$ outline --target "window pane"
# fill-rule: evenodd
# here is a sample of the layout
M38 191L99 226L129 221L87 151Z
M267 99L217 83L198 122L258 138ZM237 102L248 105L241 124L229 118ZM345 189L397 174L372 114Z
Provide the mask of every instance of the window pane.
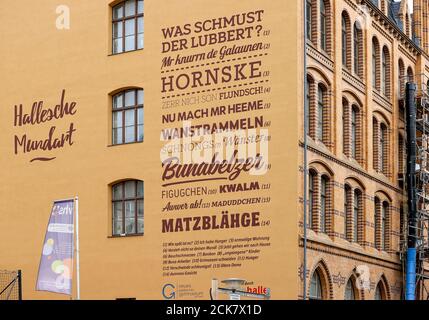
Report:
M125 128L125 143L131 143L136 141L135 136L135 125L128 127Z
M135 110L133 109L131 110L127 110L125 113L125 126L134 126L135 124Z
M127 0L125 4L125 15L128 16L134 15L136 14L135 10L136 8L136 4L135 0Z
M117 95L116 95L113 100L113 108L115 109L124 107L123 106L123 95L121 94Z
M139 198L144 196L144 182L142 181L138 181L137 184L137 197Z
M122 230L122 202L115 202L117 203L113 203L113 229L112 231L113 235L119 235L123 233Z
M127 181L125 184L125 198L134 198L136 197L135 182L136 181Z
M125 51L131 51L136 49L135 46L135 37L134 35L132 36L127 36L125 39Z
M121 200L123 197L122 190L123 192L123 186L122 184L118 184L118 185L113 186L112 191L112 196L113 200Z
M123 5L120 5L113 8L113 18L115 19L119 19L123 18L124 10Z
M137 131L138 137L138 141L143 141L144 135L143 131L144 117L144 112L143 108L139 108L138 111L138 120L137 118L138 124Z
M137 135L138 133L138 141L141 142L144 140L144 136L143 125L139 125L137 128L138 130Z
M138 26L137 31L139 33L143 33L144 31L144 22L143 17L141 17L137 19L137 28Z
M144 117L143 108L138 108L137 110L138 116L137 123L140 125L144 123Z
M119 53L123 52L123 38L117 38L119 39L115 39L113 43L114 43L113 52L114 53Z
M113 37L115 38L119 38L123 36L123 23L121 22L116 22L118 23L114 23L113 28Z
M127 91L125 95L125 107L135 106L135 91L133 90L131 91Z
M128 234L133 233L136 233L135 214L136 214L135 201L126 201L125 204L125 222L126 226L125 226L127 235Z
M125 35L127 36L136 34L135 33L135 19L130 19L125 21Z
M121 128L115 128L117 129L112 129L113 133L113 144L122 144L123 142L123 133L122 135L123 129Z
M112 127L115 129L116 128L122 128L122 122L123 124L122 118L122 114L124 114L120 111L121 112L114 112L113 115L113 123Z
M137 200L137 210L138 228L137 232L140 233L144 233L144 204L143 200L139 200L138 202Z
M138 0L138 14L139 14L143 13L144 9L144 1L142 0Z
M140 33L142 34L138 34L137 43L137 49L143 49L144 47L144 34Z
M144 91L142 90L138 90L138 105L143 105L144 103Z

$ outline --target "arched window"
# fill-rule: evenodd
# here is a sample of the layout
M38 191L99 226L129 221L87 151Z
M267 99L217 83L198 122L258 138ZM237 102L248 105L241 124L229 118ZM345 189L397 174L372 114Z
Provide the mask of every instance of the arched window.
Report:
M320 275L319 274L318 270L316 270L311 278L310 289L309 299L312 300L323 300L323 289Z
M414 73L412 68L410 66L407 70L407 76L408 80L406 81L410 82L414 82Z
M379 170L379 162L380 164L379 157L379 125L378 121L374 116L373 121L373 127L372 125L373 133L373 166L374 170L378 172Z
M380 125L379 156L379 162L380 160L379 166L380 172L381 172L386 175L388 174L388 164L389 166L388 159L388 130L387 126L383 123L380 124Z
M342 15L342 62L343 66L351 70L350 65L349 55L350 53L350 35L349 37L350 29L350 21L349 17L346 12L343 12Z
M355 288L353 283L352 278L350 278L347 283L345 291L345 300L357 300L355 294Z
M113 7L112 23L113 27L113 54L136 50L143 49L144 45L144 4L143 0L127 0L118 4Z
M351 154L352 158L356 159L357 157L357 148L358 138L357 134L358 116L359 111L357 107L353 105L351 115Z
M399 92L401 98L404 94L405 90L405 68L404 63L402 59L399 59L398 65L399 69L399 78L398 80Z
M308 76L307 75L306 84L306 96L305 94L306 99L305 103L307 104L305 106L306 110L305 121L304 125L306 126L307 130L307 135L311 134L310 133L310 119L311 99L311 93L312 79Z
M306 3L306 29L307 34L306 36L309 41L312 41L312 37L313 21L313 6L312 1L314 0L307 0Z
M354 46L353 44L354 50L354 73L360 77L362 78L363 76L362 72L363 70L362 64L363 56L363 46L362 31L360 26L358 22L355 22L354 27Z
M404 229L405 223L405 217L404 208L402 204L400 207L400 243L401 245L404 241L406 237L405 232L405 227Z
M327 12L325 2L325 0L320 0L320 40L321 48L323 51L327 51Z
M326 222L327 213L328 207L327 209L329 190L329 178L326 176L322 176L321 180L320 197L320 232L325 233L326 233Z
M324 141L324 133L325 125L324 120L325 122L324 98L326 90L325 89L322 85L319 85L318 90L318 99L317 120L317 139L320 141Z
M372 45L372 82L373 88L378 90L379 88L379 46L377 38L373 38Z
M381 218L381 249L385 251L388 251L388 233L389 231L388 224L389 204L386 202L384 202L382 207Z
M374 299L375 300L387 300L387 295L386 290L384 285L381 280L377 285L375 290Z
M375 296L374 300L383 300L382 297L382 295L380 285L377 285L375 292Z
M311 170L309 173L309 199L308 218L308 226L311 230L313 227L313 218L315 199L315 182L317 178L317 173Z
M380 224L381 204L379 198L376 197L374 201L374 244L377 249L379 249L379 236Z
M135 180L129 180L113 185L112 188L112 234L114 236L143 235L144 231L144 185L143 181Z
M361 198L362 192L361 194L360 190L356 189L354 193L353 206L353 242L358 243L359 241L359 219L360 213L359 215L362 200Z
M405 164L405 156L404 147L405 149L404 143L404 139L401 133L398 136L398 172L399 174L403 174L405 171L404 162Z
M388 49L385 47L383 48L382 57L382 93L387 97L391 96L390 95L390 57Z
M113 96L112 119L112 141L113 145L125 144L129 143L142 142L144 137L144 133L143 129L144 125L144 114L143 110L144 106L144 93L143 89L133 89L129 90L123 91Z
M349 229L351 225L350 220L350 210L351 204L349 203L351 198L352 198L352 191L351 187L347 184L345 185L344 200L344 229L345 239L350 240L349 233L350 235L350 233Z
M350 129L349 126L349 104L347 100L343 98L343 110L342 114L343 130L343 136L342 134L343 142L343 153L347 156L349 156L350 151L349 140L349 134L348 134Z

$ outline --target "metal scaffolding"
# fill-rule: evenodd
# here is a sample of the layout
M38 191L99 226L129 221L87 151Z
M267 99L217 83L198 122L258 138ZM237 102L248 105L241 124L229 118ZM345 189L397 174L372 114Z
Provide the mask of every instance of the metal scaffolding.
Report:
M407 86L401 101L405 105L404 112L405 112L404 119L406 126L407 135L404 140L405 145L407 152L406 171L406 178L403 180L404 192L408 203L403 207L407 208L407 219L403 219L402 229L404 233L402 244L402 259L404 270L404 275L408 272L407 276L409 276L409 271L406 266L410 269L408 249L415 249L415 267L413 263L411 268L415 268L415 299L429 299L429 79L426 75L417 76L417 81L408 79ZM410 85L416 90L411 99L407 92ZM414 287L406 279L408 289Z

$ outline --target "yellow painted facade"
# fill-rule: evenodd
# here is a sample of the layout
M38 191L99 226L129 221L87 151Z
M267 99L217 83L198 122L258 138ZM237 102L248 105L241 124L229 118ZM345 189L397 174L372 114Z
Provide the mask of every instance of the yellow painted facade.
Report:
M23 271L23 299L67 299L69 297L34 291L45 231L53 201L79 196L79 207L81 299L114 299L118 298L163 299L162 291L165 284L174 284L177 292L183 287L185 293L176 292L178 298L208 299L212 279L241 278L248 280L248 286L270 288L272 299L296 299L298 295L298 229L299 191L298 126L302 101L302 43L297 36L301 23L301 8L296 1L228 1L192 0L182 1L148 0L144 1L144 49L112 55L112 7L120 3L102 0L32 1L11 1L1 8L0 37L4 45L0 51L1 95L0 103L1 151L0 269ZM189 187L207 187L219 192L215 195L163 198L163 191L184 189L183 185L163 187L160 150L168 143L160 140L160 131L171 126L181 127L181 123L162 124L163 115L200 108L213 108L220 105L260 100L270 104L265 110L241 112L191 121L200 124L243 119L247 123L249 117L261 116L271 138L269 145L269 171L262 176L253 176L245 172L233 183L249 183L270 184L269 190L220 194L218 189L222 183L217 181L189 183ZM252 36L229 42L227 46L257 43L270 44L257 52L236 54L222 60L217 57L207 61L161 69L162 60L177 53L162 53L163 29L253 11L253 18L246 21ZM244 259L238 267L211 267L198 269L198 274L166 275L162 250L171 242L180 249L187 242L193 242L193 250L201 243L229 239L243 239L258 237L269 242L253 260ZM144 180L144 235L129 237L112 237L112 184L129 179ZM144 142L112 146L112 96L126 88L144 88ZM254 62L253 79L241 79L212 84L204 87L162 92L162 76L206 70L216 64L233 66L243 62ZM262 225L224 230L161 232L164 219L213 215L221 216L224 210L234 213L259 212ZM64 104L74 111L58 119L19 126L16 110L22 105L22 113L30 114L34 102L43 101L43 111L59 104L64 89ZM174 204L231 200L260 196L271 199L263 205L242 205L164 213L163 209L170 201ZM51 129L54 139L64 134L64 146L50 150L24 150L21 138L45 141ZM269 93L220 101L220 93L255 86L254 81L264 81L263 86L270 89ZM188 55L222 49L225 44L218 43L205 47L182 49L177 54ZM184 97L200 97L200 104L169 107ZM57 23L63 24L64 7L57 12L58 6L68 7L70 14L70 29L59 29ZM254 21L258 11L262 15L260 21ZM185 296L189 286L194 295ZM207 35L216 30L200 32ZM175 94L183 95L173 100ZM208 97L216 100L202 101Z

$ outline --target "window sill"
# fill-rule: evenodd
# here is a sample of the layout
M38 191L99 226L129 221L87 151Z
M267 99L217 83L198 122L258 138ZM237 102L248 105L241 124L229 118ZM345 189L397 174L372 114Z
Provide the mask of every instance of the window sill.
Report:
M127 238L140 237L144 236L144 233L140 234L136 234L120 235L111 235L107 237L108 239L123 238Z
M143 140L144 141L134 142L127 143L117 144L111 144L106 146L110 148L111 147L125 146L128 145L142 144L145 141Z
M138 49L127 51L116 53L111 53L106 56L110 57L113 56L117 56L125 54L139 51L143 51L144 49L143 47L142 49Z

